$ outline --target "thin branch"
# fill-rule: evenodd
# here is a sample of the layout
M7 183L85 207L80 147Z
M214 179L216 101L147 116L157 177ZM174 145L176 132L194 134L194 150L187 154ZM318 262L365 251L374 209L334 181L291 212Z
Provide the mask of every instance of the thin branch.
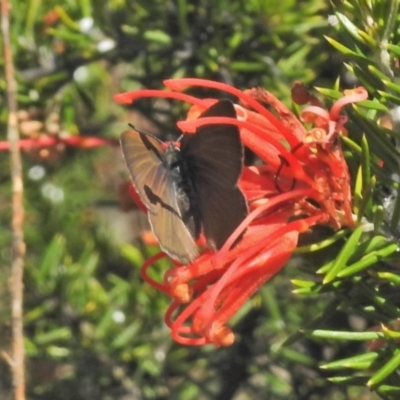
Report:
M1 0L1 28L3 40L4 64L8 113L7 130L7 136L10 146L10 158L12 190L12 233L13 237L12 248L11 274L10 279L12 331L12 364L10 365L12 373L14 396L14 400L25 400L25 359L23 325L23 273L25 249L23 230L24 213L23 202L23 191L22 166L19 145L19 136L17 114L17 86L14 74L10 37L10 26L9 17L10 5L8 0Z

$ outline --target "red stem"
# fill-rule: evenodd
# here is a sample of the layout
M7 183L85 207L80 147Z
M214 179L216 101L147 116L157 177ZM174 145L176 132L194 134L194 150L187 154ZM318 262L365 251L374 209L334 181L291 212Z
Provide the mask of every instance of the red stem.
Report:
M49 136L36 139L26 139L18 140L17 145L19 149L43 148L47 147L51 147L59 143L69 146L85 148L91 148L98 147L106 145L117 145L118 141L114 139L105 139L97 137L73 136L66 138L52 137ZM0 151L6 151L10 150L10 142L2 141L4 142L0 142Z

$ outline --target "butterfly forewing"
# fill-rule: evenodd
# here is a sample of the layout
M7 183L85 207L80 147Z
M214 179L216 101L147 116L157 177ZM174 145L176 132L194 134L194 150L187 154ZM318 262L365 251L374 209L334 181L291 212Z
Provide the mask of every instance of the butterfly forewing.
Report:
M241 173L243 162L243 147L240 140L239 130L235 125L219 124L217 125L208 125L201 127L197 130L196 134L184 136L181 147L183 155L188 164L194 182L206 180L209 183L214 183L218 186L235 187ZM236 118L236 113L233 104L228 101L220 101L203 113L200 118L205 117L220 116L225 117Z
M247 203L243 194L237 185L243 166L243 147L241 143L239 131L236 126L228 124L220 124L216 125L207 125L198 129L196 134L184 137L182 141L181 150L192 179L199 207L204 234L210 247L219 249L248 213ZM232 102L222 100L211 107L199 117L221 116L225 117L236 118L236 113Z
M126 131L121 138L121 146L134 186L149 212L149 218L153 231L159 242L162 249L168 254L182 263L187 263L197 257L197 247L188 229L182 220L177 201L175 182L171 179L171 174L164 164L164 150L161 144L153 137L141 134L136 131Z
M133 183L142 201L150 211L152 206L144 190L145 183L150 187L154 186L167 172L160 158L163 152L161 144L152 137L148 137L132 130L124 132L121 137L121 148Z

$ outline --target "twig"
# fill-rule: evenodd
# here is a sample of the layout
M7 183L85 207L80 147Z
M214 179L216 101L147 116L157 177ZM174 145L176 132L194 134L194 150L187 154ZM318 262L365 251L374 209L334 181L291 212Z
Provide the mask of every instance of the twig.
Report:
M1 353L1 357L5 360L8 365L12 367L13 365L13 361L9 355L5 352L4 351Z
M18 142L19 138L17 115L17 86L15 78L11 51L9 13L10 6L8 0L1 0L1 28L3 40L4 64L8 113L7 130L7 137L10 144L10 156L12 191L12 233L13 237L12 248L11 273L10 279L12 332L12 362L11 366L14 396L14 400L25 400L25 365L24 361L25 353L24 349L23 322L23 271L25 250L25 246L23 232L24 210L23 205L23 192L22 169L21 159Z

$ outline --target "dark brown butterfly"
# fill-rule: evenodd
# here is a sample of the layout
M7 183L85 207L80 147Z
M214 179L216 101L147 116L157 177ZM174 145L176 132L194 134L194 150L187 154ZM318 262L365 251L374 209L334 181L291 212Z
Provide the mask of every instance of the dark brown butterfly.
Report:
M150 134L145 134L134 130L123 133L121 139L122 150L135 188L148 210L148 216L153 232L157 238L163 251L183 264L193 261L199 255L195 241L203 230L209 248L216 250L220 248L248 213L247 203L243 194L237 185L243 166L243 149L238 128L229 124L213 124L199 127L195 134L181 136L180 145L173 141L163 142L158 138ZM237 118L233 104L227 100L221 100L205 111L199 118L218 116Z

